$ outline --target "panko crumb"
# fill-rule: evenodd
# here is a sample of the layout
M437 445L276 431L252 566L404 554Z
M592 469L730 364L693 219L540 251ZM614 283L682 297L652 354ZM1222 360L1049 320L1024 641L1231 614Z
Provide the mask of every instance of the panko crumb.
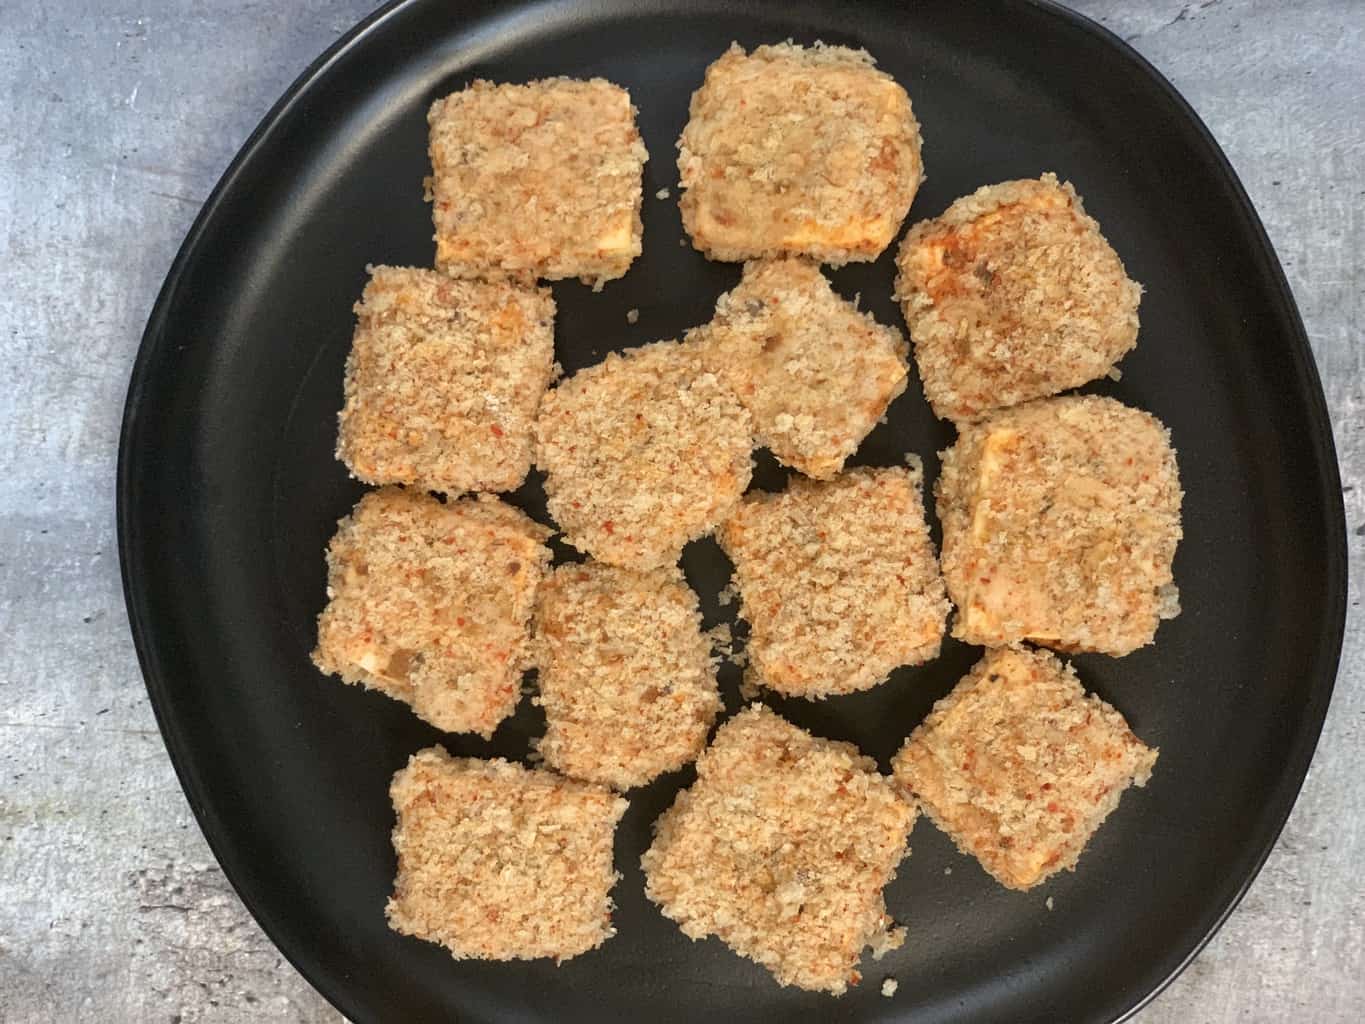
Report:
M1046 909L1050 912L1054 909L1054 898L1049 895L1045 901L1045 905Z
M648 897L693 940L715 934L733 950L765 966L781 984L839 994L858 981L857 965L864 948L882 943L892 923L885 910L883 891L905 854L916 811L853 745L812 737L762 705L753 705L724 724L697 763L697 780L655 824L655 840L642 859Z
M722 660L730 660L734 653L734 644L735 640L731 626L727 623L719 623L704 632L713 652Z
M595 286L622 276L641 251L643 167L648 157L636 124L636 111L625 89L599 78L583 81L560 77L518 85L479 81L434 103L428 113L437 268L453 276L486 278L497 275L556 280L575 277Z
M540 587L534 621L540 692L536 702L545 709L547 731L537 745L548 766L564 774L626 790L693 761L703 748L710 728L721 707L709 637L702 633L697 600L676 566L641 572L590 562L559 566Z
M892 241L922 181L920 130L905 90L864 51L820 44L807 48L788 42L758 47L748 55L736 44L707 68L703 85L692 95L689 120L678 142L682 219L695 247L714 260L732 261L783 255L807 256L829 264L874 260Z
M385 912L393 930L445 946L457 960L469 958L495 960L552 958L559 962L591 950L613 935L611 889L620 876L613 868L614 833L628 803L608 789L496 759L452 758L440 746L419 751L393 778L390 793L398 821L391 836L399 864L393 893Z
M969 643L995 647L1026 640L1065 651L1093 651L1122 656L1152 641L1160 619L1179 613L1171 566L1181 534L1181 486L1168 432L1155 417L1107 398L1066 396L999 411L980 423L962 426L956 445L942 453L942 470L936 486L938 511L943 529L943 570L948 592L957 608L952 635Z
M752 470L750 417L733 393L703 366L694 349L675 342L660 342L617 353L561 382L544 397L535 429L537 465L545 472L548 509L570 543L605 562L643 570L675 562L686 542L710 532L734 507L749 482Z
M898 988L898 981L893 977L888 977L882 981L881 994L883 997L890 998L894 996Z
M924 513L921 474L907 468L853 469L829 481L816 482L793 476L785 493L748 495L717 534L722 547L734 563L743 617L750 623L749 668L757 683L786 695L816 698L868 689L882 682L896 666L919 664L938 655L949 608Z
M908 344L897 328L881 325L835 293L819 267L801 259L746 263L740 285L719 299L712 322L689 333L689 343L700 345L704 361L731 387L752 416L755 438L780 461L815 479L828 479L841 470L845 462L906 387Z
M488 738L516 706L521 694L521 673L531 665L530 626L535 591L552 559L545 543L551 531L488 494L443 504L432 497L392 487L366 494L339 526L328 548L328 604L320 616L314 662L322 670L409 704L419 717L449 732L473 732Z
M919 726L893 761L893 775L940 829L1006 887L1026 891L1062 869L1072 870L1087 843L1130 785L1145 786L1159 753L1136 738L1119 712L1096 696L1087 696L1072 669L1050 652L1004 647L989 652Z
M869 946L874 961L879 961L889 954L903 945L907 936L907 929L903 925L888 928L876 936L874 942Z
M626 312L626 322L633 325L638 322L640 315L638 308L632 308Z
M356 477L369 484L407 484L452 495L468 491L510 491L522 484L531 464L531 424L552 377L555 304L548 289L519 287L507 282L456 281L431 270L374 265L356 312L358 321L347 362L336 455Z
M667 200L671 194L669 189L665 187L656 191L655 196L656 200Z
M911 334L926 397L939 418L969 422L992 410L1059 393L1103 376L1136 344L1141 287L1128 278L1121 260L1088 215L1073 187L1049 173L1036 180L1013 181L986 187L953 203L940 217L917 224L908 232L897 257L897 294Z

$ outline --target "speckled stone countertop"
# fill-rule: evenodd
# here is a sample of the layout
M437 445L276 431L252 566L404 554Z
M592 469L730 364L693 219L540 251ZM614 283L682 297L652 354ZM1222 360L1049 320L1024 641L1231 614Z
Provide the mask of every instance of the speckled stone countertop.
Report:
M8 382L0 396L0 718L0 1022L336 1021L341 1019L287 964L250 918L215 865L185 802L156 728L130 643L117 565L112 507L117 431L130 367L155 293L200 204L259 118L307 63L373 6L365 0L6 0L0 6L0 234L4 252L0 345ZM1076 0L1074 6L1128 40L1170 78L1207 122L1242 178L1280 254L1313 342L1336 432L1347 512L1352 576L1347 637L1337 689L1311 772L1278 846L1239 909L1190 969L1139 1017L1142 1022L1357 1021L1365 999L1365 788L1359 782L1365 709L1365 632L1360 604L1365 556L1365 6L1357 0Z

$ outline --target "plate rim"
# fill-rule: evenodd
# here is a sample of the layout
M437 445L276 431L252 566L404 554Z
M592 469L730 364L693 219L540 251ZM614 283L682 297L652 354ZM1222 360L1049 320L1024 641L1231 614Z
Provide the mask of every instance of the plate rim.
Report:
M1119 35L1085 15L1054 0L998 0L1007 7L1029 9L1087 33L1148 79L1195 130L1197 142L1228 184L1238 213L1256 243L1255 259L1267 273L1274 292L1270 299L1284 314L1290 328L1285 344L1306 389L1305 411L1323 489L1320 498L1329 529L1324 541L1326 608L1317 644L1323 671L1313 680L1305 712L1250 847L1256 851L1245 877L1193 946L1173 963L1156 985L1112 1019L1115 1024L1130 1020L1157 998L1199 955L1235 911L1263 869L1300 795L1323 727L1337 679L1344 639L1348 589L1346 520L1335 438L1318 367L1295 299L1274 246L1234 167L1202 118L1162 72ZM248 135L204 201L175 256L151 308L130 373L120 426L115 484L115 520L124 603L139 668L163 742L200 831L237 897L278 951L310 985L339 1012L349 1015L345 993L298 951L278 940L275 915L239 883L240 870L223 834L207 827L206 786L191 768L187 742L176 721L164 710L167 685L158 654L154 618L137 581L146 562L146 541L136 525L137 468L143 456L134 444L149 370L163 357L168 320L183 278L224 199L289 109L324 78L330 67L361 46L370 35L405 9L431 0L387 0L336 39L298 74ZM468 22L495 9L539 5L496 0L450 11L451 18ZM664 4L646 2L637 11L645 17L658 13ZM749 0L754 7L782 9L781 0Z

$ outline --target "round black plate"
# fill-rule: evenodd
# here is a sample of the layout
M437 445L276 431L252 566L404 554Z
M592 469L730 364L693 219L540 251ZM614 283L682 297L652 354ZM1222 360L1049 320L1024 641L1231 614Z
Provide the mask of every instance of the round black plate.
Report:
M501 5L415 0L384 9L338 43L293 86L236 158L188 236L150 320L128 394L118 484L121 550L130 620L159 723L193 808L226 873L275 943L329 999L356 1021L545 1020L1104 1020L1130 1013L1183 967L1238 900L1274 842L1306 771L1332 687L1343 627L1346 547L1336 462L1316 370L1284 277L1246 196L1208 133L1166 82L1121 42L1085 20L1050 6L1020 2L755 3L586 0ZM460 754L522 756L540 723L527 702L489 743L438 733L397 703L320 676L307 660L324 594L323 550L337 520L362 493L332 456L342 370L367 262L428 265L433 255L429 210L422 200L428 103L476 77L606 76L632 90L647 147L644 254L626 277L597 294L574 282L556 285L558 356L570 372L610 350L674 336L705 319L739 272L683 248L676 201L653 198L676 181L674 144L705 66L735 38L746 45L789 38L864 46L908 88L924 131L928 177L909 219L926 218L978 185L1055 170L1074 182L1136 279L1146 284L1141 339L1119 382L1094 389L1156 413L1172 429L1186 489L1185 536L1175 563L1185 614L1160 629L1156 644L1124 659L1077 658L1083 682L1119 708L1162 756L1150 786L1129 793L1074 872L1026 895L1003 890L924 820L886 900L910 938L842 1000L778 987L764 971L711 940L692 944L644 899L638 861L654 819L692 775L683 771L635 794L617 840L619 936L568 965L456 963L441 948L389 932L382 913L394 870L387 782L412 751L438 741ZM885 765L904 737L980 653L950 642L940 658L867 693L820 702L776 701L782 713L822 735L853 740ZM925 456L931 481L952 429L933 419L914 380L855 461L896 465L907 451ZM897 325L890 251L878 263L834 272L837 288ZM683 561L711 624L731 615L714 600L730 569L710 540L690 546ZM540 517L544 499L535 477L513 499ZM779 487L784 474L765 456L755 483ZM740 704L733 673L723 679L728 708ZM878 995L885 975L900 980L894 1000Z

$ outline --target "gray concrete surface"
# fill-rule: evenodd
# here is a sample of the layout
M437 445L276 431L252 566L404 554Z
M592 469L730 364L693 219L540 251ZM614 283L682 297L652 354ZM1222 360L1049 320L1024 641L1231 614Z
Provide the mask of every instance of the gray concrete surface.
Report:
M113 479L118 421L129 369L155 291L199 205L250 130L296 73L371 6L364 0L107 0L3 0L0 11L0 231L4 254L0 302L0 438L0 833L0 1022L339 1020L280 956L241 907L198 833L156 731L128 638L113 535ZM1365 569L1365 280L1360 253L1365 246L1365 5L1353 0L1078 1L1075 6L1128 39L1173 80L1210 125L1241 175L1286 266L1321 367L1341 457L1353 569L1350 620L1337 691L1312 771L1279 845L1241 907L1196 963L1141 1018L1142 1022L1357 1021L1365 1000L1365 791L1358 784L1365 705L1365 638L1360 601Z

